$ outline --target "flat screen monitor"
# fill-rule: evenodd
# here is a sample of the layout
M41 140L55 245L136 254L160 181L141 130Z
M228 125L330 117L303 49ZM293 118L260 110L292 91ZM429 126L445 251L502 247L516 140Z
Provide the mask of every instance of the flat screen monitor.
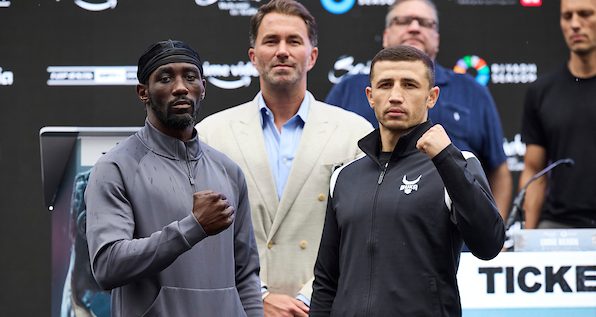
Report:
M98 158L122 140L135 133L141 127L45 127L40 130L40 145L42 180L45 206L51 213L51 252L52 256L51 271L51 317L87 316L106 317L110 316L110 293L100 289L92 276L85 233L86 221L86 210L84 200L84 192L91 169Z

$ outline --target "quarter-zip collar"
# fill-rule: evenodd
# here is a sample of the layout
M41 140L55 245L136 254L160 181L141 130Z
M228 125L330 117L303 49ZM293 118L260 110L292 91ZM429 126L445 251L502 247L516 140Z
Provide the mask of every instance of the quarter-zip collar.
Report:
M420 124L404 135L400 137L393 151L389 162L394 161L401 157L407 156L413 152L418 151L416 144L418 140L426 131L432 127L432 122L429 120ZM381 147L381 140L379 127L358 141L358 146L366 155L380 166L381 166L381 162L379 160L379 154Z
M198 160L202 154L196 129L193 129L193 135L191 139L185 142L167 135L158 130L146 119L144 128L137 132L137 136L140 140L148 149L156 154L173 160L192 161Z

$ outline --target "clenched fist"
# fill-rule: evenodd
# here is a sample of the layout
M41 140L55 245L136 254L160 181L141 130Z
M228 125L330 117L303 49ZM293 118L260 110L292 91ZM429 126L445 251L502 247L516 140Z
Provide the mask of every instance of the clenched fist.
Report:
M219 233L229 227L233 223L235 211L233 207L229 205L226 197L222 194L209 190L193 193L193 214L207 235L214 235Z
M451 144L451 141L443 127L439 124L436 124L423 134L417 142L416 147L422 152L428 155L432 159L450 144Z

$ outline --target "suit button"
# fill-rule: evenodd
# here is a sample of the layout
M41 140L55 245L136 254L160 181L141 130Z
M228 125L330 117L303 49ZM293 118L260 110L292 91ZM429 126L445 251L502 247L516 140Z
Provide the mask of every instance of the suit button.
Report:
M301 240L299 243L300 248L304 250L304 248L305 250L308 244L308 241L305 240Z
M267 245L268 249L272 249L274 243L272 242L274 241L269 241Z
M324 197L326 196L322 193L318 195L318 200L320 201L324 201L326 197Z

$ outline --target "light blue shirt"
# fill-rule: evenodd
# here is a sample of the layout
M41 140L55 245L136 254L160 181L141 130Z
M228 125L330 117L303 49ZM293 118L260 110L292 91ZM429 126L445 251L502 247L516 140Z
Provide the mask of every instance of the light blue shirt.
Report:
M276 128L272 111L267 107L260 91L258 97L258 103L261 114L261 122L263 131L266 150L273 177L276 184L278 199L281 199L301 138L303 130L309 110L310 98L308 92L305 96L296 114L285 123L282 127L281 132Z

